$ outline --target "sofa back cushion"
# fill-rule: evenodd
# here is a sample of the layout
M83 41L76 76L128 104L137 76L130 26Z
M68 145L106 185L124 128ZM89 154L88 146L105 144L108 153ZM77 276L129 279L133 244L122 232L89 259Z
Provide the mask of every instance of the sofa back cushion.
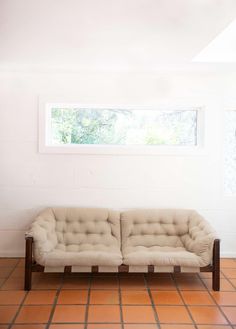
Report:
M52 208L55 218L55 229L57 237L57 249L69 251L80 251L87 250L91 247L93 250L96 245L101 245L120 248L120 216L119 212L106 209L96 208Z
M163 247L167 246L172 247L183 247L183 243L181 237L189 233L189 223L192 212L191 210L169 209L139 209L127 211L121 213L122 239L122 246L123 250L130 247L142 246L146 247L159 246Z

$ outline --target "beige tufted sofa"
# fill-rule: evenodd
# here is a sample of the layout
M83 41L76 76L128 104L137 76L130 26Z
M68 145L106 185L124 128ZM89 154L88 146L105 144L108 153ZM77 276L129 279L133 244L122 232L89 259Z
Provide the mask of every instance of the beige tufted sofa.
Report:
M121 212L107 209L95 208L49 208L44 211L35 219L26 235L25 289L30 291L32 271L58 272L182 272L194 272L207 271L213 273L213 290L219 290L219 241L215 232L204 218L193 210L167 209L144 209L130 210Z

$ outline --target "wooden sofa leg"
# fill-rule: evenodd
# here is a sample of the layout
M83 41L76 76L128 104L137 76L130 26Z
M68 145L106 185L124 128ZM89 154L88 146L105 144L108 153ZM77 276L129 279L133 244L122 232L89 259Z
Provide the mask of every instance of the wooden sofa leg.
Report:
M213 264L212 281L212 289L215 291L219 291L220 289L220 241L219 239L215 239L214 241L213 252Z
M29 290L31 290L32 272L32 252L33 238L31 237L26 237L26 242L25 259L25 278L24 289L28 291Z

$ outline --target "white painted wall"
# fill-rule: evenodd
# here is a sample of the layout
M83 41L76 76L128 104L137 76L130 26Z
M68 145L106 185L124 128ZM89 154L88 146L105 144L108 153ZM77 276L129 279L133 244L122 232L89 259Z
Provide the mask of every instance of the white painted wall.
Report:
M13 72L1 71L0 76L0 249L0 256L16 256L24 254L24 233L34 217L40 210L48 206L64 205L123 208L144 207L176 207L196 209L207 218L218 231L222 241L222 254L228 256L236 255L236 205L235 198L225 198L222 191L222 116L225 103L232 104L235 92L236 78L235 74L186 72L152 73L95 73L37 72ZM155 105L166 102L200 103L205 106L205 151L202 155L178 156L158 155L154 156L88 155L54 155L38 153L38 108L37 101L38 95L50 95L62 97L72 94L82 103L125 105Z

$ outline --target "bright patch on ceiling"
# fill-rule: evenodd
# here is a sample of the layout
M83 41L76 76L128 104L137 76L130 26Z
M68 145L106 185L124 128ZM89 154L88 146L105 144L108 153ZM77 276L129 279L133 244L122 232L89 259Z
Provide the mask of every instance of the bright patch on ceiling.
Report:
M219 34L196 56L191 60L194 62L226 62L224 63L236 62L236 20L235 20L230 24Z

